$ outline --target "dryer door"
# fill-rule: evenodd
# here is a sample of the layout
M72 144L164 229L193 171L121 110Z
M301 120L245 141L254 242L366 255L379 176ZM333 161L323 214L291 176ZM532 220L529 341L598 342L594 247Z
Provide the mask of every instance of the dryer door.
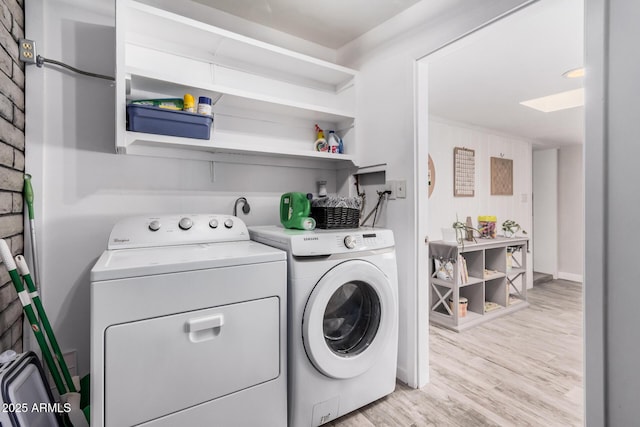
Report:
M390 340L397 335L392 333L397 326L397 303L394 291L389 279L383 272L371 263L361 260L350 260L336 266L327 272L315 286L307 302L304 313L302 329L304 346L309 359L318 370L329 377L343 379L358 376L365 372L376 363L378 357L386 346L391 345Z

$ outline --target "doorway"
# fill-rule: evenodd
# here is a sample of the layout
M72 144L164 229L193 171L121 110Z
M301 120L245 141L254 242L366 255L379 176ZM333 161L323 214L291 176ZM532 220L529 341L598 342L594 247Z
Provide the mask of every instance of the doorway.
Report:
M530 111L519 103L540 94L559 92L564 89L574 89L582 86L582 82L562 80L560 71L556 82L545 88L545 79L539 77L545 74L542 70L540 57L549 56L553 59L563 58L560 68L564 70L583 64L581 43L582 39L582 0L569 0L561 2L538 2L438 50L419 60L416 65L417 87L416 113L417 145L433 157L434 168L438 178L429 203L427 233L431 240L440 240L441 228L458 219L471 215L473 222L480 212L487 214L498 212L498 217L518 220L530 234L535 229L533 213L533 145L571 144L581 144L583 139L582 128L584 113L582 108L561 112L558 120L574 124L574 129L555 133L543 131L545 114L541 113L533 118ZM453 196L453 151L455 147L475 149L476 161L474 196L462 199ZM509 197L490 195L490 157L514 159L513 192ZM517 45L518 34L535 38L536 50L529 68L507 47L492 50L474 47L476 42ZM505 88L507 81L516 80L513 75L533 82L521 84L531 96L527 97ZM556 22L568 38L565 44L574 46L571 54L561 53L562 39L551 34L550 27ZM491 107L501 91L506 92L509 105L504 109ZM423 187L418 193L423 198L429 197L428 180L418 181ZM419 293L428 298L429 287L421 285ZM515 36L504 36L508 28L519 31ZM541 40L546 40L553 45L547 49L542 46ZM428 272L422 278L421 283L428 283ZM471 53L464 60L460 54L466 51ZM484 69L481 65L492 61L493 65ZM559 21L563 18L569 18L570 25ZM428 360L428 355L421 354L419 360ZM498 60L503 57L510 59L507 64ZM532 287L532 274L526 286ZM420 324L419 328L427 328L427 324ZM546 31L546 35L535 31ZM419 199L418 206L424 206Z

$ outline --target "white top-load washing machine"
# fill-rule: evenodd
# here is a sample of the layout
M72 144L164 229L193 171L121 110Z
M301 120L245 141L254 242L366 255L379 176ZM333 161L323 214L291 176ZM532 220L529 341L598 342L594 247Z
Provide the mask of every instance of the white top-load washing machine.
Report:
M253 240L288 251L288 329L289 427L318 426L363 406L392 392L395 388L398 340L398 305L397 272L393 233L389 230L380 229L318 230L312 231L290 230L278 226L250 227L249 232Z
M91 270L91 396L92 426L255 426L286 426L286 405L286 254L282 251L251 241L245 224L236 217L221 215L176 215L127 218L117 223L110 236L108 247Z

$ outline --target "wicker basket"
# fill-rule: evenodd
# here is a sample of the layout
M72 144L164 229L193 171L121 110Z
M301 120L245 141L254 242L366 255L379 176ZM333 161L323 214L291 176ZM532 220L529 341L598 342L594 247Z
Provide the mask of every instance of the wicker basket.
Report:
M342 207L311 207L311 215L316 221L316 227L322 229L359 228L360 211L358 209Z

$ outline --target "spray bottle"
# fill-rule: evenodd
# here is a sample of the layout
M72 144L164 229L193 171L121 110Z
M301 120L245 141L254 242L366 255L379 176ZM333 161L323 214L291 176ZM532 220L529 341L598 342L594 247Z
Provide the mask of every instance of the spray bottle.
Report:
M324 132L316 123L315 128L315 129L317 133L317 138L314 145L315 151L319 151L324 152L328 151L328 145L326 140L324 136Z

